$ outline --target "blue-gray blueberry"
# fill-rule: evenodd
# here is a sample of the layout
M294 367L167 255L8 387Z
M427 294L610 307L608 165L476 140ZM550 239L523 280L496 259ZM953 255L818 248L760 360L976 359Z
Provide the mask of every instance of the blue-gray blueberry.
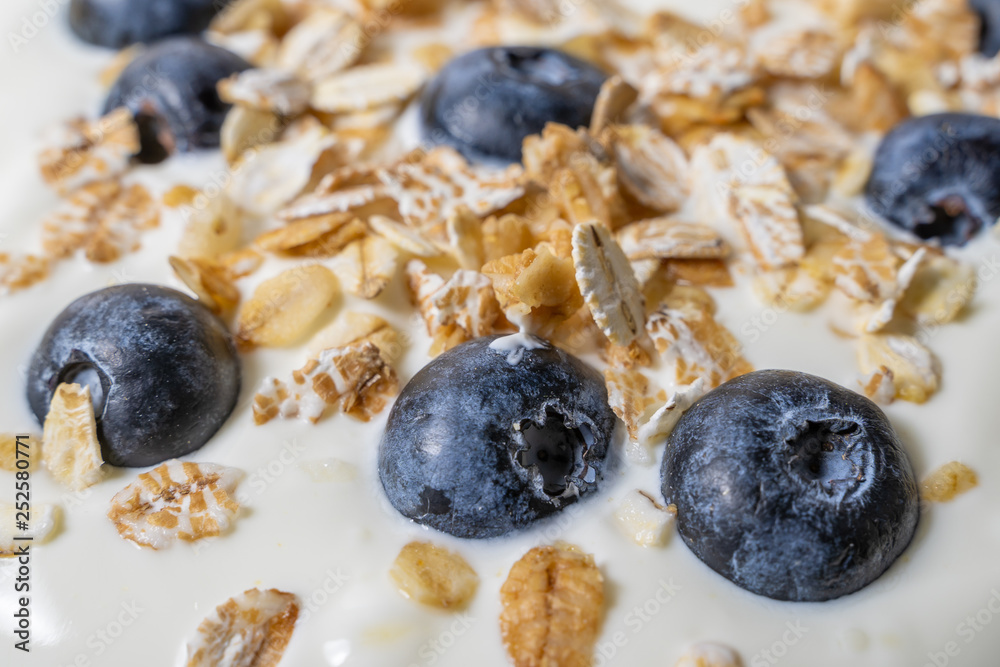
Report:
M29 404L40 424L44 423L53 394L60 383L73 382L90 386L96 414L98 436L105 461L115 466L147 466L190 453L204 445L224 423L235 406L239 392L241 371L235 346L226 326L201 303L175 290L151 284L127 284L102 289L76 299L54 319L34 353L28 370L27 393Z
M969 113L942 113L908 119L895 126L883 139L876 152L865 195L869 207L891 222L923 239L937 239L944 245L963 245L983 227L993 224L1000 215L1000 189L996 185L1000 176L1000 119Z
M242 58L224 49L192 37L174 37L153 45L127 66L113 85L105 102L103 114L123 105L131 111L139 126L141 145L139 159L144 162L158 162L175 152L186 152L219 146L220 129L231 105L222 102L216 89L218 81L250 67Z
M214 16L228 4L230 0L72 0L69 10L70 27L77 36L88 43L111 48L122 48L134 43L149 43L172 35L191 35L200 33L206 29Z
M450 145L472 161L492 163L521 161L523 138L542 131L547 122L559 123L575 128L589 124L595 102L606 74L593 65L557 50L524 46L501 46L480 49L462 55L449 62L425 88L420 100L420 119L424 138L432 143Z
M378 471L388 499L400 513L416 522L459 537L482 538L501 536L524 528L597 491L603 478L616 419L609 407L603 376L577 358L538 339L527 339L527 344L518 348L517 339L492 336L475 339L445 352L419 371L402 390L390 413L379 450Z
M660 475L664 499L677 507L677 528L684 542L708 566L742 588L773 599L793 601L825 601L857 591L876 579L897 559L911 541L919 516L918 492L912 467L903 447L884 413L869 399L821 378L798 372L765 369L729 381L706 395L684 414L668 438Z

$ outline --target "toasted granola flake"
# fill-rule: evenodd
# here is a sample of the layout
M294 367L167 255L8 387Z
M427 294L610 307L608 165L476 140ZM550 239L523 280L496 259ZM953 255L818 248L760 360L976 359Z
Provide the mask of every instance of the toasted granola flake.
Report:
M331 303L338 291L337 281L333 273L323 265L311 264L292 268L260 284L249 299L243 305L239 313L236 337L241 343L266 346L281 346L293 343L304 334L320 315Z
M114 261L124 254L139 249L139 232L158 226L160 217L158 204L143 186L136 184L127 187L116 180L89 183L78 189L57 207L55 211L42 223L42 247L51 258L65 258L82 248L88 260L101 263Z
M718 232L708 226L681 222L670 218L652 218L631 223L618 230L615 237L629 260L654 259L717 259L725 256L729 249Z
M348 292L363 299L373 299L381 294L395 274L398 265L399 253L393 244L380 236L366 236L348 244L336 257L331 266L344 289Z
M959 461L952 461L937 469L921 482L920 489L921 498L930 502L948 502L956 496L966 492L978 485L978 475L970 468Z
M611 127L611 133L619 181L627 192L644 205L662 212L669 212L680 208L688 196L688 188L686 178L688 167L687 159L681 148L671 139L657 130L643 125L619 125Z
M389 398L397 393L399 385L395 371L384 359L378 346L369 340L362 339L342 347L326 349L292 374L290 383L271 377L265 378L261 388L254 398L252 409L255 423L261 425L276 417L302 419L315 424L322 418L330 406L336 406L342 411L363 421L368 421L385 407Z
M240 505L235 499L235 491L243 472L213 463L196 463L172 459L147 472L140 474L136 480L117 493L112 499L108 515L122 538L130 541L141 547L159 549L171 546L178 540L192 542L203 538L218 536L227 530L234 520Z
M903 296L899 303L899 310L911 317L921 326L936 326L953 321L971 301L977 289L977 278L975 269L966 263L943 254L928 253L918 267Z
M59 506L53 504L36 502L31 505L30 512L24 512L12 504L0 503L0 557L13 556L21 552L19 548L29 544L33 546L43 544L50 540L54 533L59 520ZM28 515L26 529L17 529L18 522L24 520L25 514Z
M894 381L894 373L888 366L882 365L870 373L859 381L860 386L862 393L875 402L881 404L890 404L895 398L896 391Z
M95 415L89 387L76 384L61 383L55 390L43 428L43 464L60 483L78 492L101 481L103 460L97 434Z
M596 99L589 129L592 135L599 136L601 131L611 123L618 122L628 109L638 98L638 91L620 76L616 74L610 77L603 83Z
M609 405L613 411L625 425L631 441L637 441L639 429L643 422L644 415L649 405L647 398L649 386L649 380L643 373L636 369L615 368L609 366L604 372L606 387L609 399Z
M363 111L389 103L402 103L414 94L424 82L428 74L424 67L415 63L361 65L323 78L315 83L310 105L317 110L329 113L339 113Z
M220 81L217 85L220 97L225 102L255 109L273 112L285 117L296 116L307 109L311 92L309 85L286 70L257 68L245 70Z
M432 257L442 254L442 250L423 234L419 231L411 227L381 215L374 215L368 218L368 223L373 231L392 243L398 248L419 257Z
M86 184L116 178L129 168L131 157L139 152L139 131L130 111L124 107L115 109L97 121L88 121L80 117L67 122L52 147L44 149L39 156L40 169L44 181L55 188L60 194L66 195Z
M508 320L541 329L571 317L585 304L579 291L572 259L555 256L544 243L537 250L529 248L520 253L497 259L482 266L482 272L491 279L496 296Z
M465 607L475 594L479 583L479 577L461 555L427 541L413 541L404 546L396 558L389 574L401 594L422 604L443 609L456 610Z
M45 258L29 254L21 254L13 255L6 253L0 253L0 295L6 294L29 287L47 277L49 270L49 261Z
M410 291L425 322L428 333L434 341L430 352L433 356L467 340L492 333L494 323L500 316L500 310L490 278L478 272L466 270L456 271L448 281L429 271L425 264L419 260L413 259L407 265L406 270Z
M612 343L624 346L629 344L640 335L645 319L643 298L637 281L625 254L606 228L597 224L580 224L573 230L573 257L578 285L581 293L597 324Z
M703 379L709 389L714 388L726 381L752 371L753 367L742 355L741 347L733 335L715 319L711 312L701 304L693 302L683 302L677 304L661 306L648 317L646 329L660 355L673 368L677 383L684 385Z
M537 667L555 665L562 667L587 667L591 665L594 648L601 629L605 599L603 578L592 557L573 546L560 544L533 548L514 564L500 590L502 609L500 620L501 632L506 649L516 667Z
M16 465L19 459L28 466L20 468L22 470L35 471L41 458L40 448L41 438L33 434L0 433L0 470L15 472L20 469ZM20 450L20 456L17 455Z
M209 260L197 259L186 259L171 255L168 260L174 272L195 294L200 302L217 314L227 313L234 309L240 300L240 293L233 283L227 271L218 264Z
M418 164L403 163L392 168L379 170L378 177L398 204L400 213L406 221L417 226L432 222L441 222L454 215L463 206L477 216L484 217L523 196L524 188L519 182L520 168L515 166L499 171L470 166L453 150L439 147L433 150L423 162Z
M317 356L324 350L331 348L340 348L366 341L374 343L379 349L384 359L389 363L401 356L402 346L398 332L385 319L370 313L349 311L339 316L328 326L319 332L310 340L308 348L312 356Z
M859 339L858 356L861 373L874 373L884 367L891 371L897 398L923 404L939 387L939 372L938 365L930 350L914 337L894 334L866 334Z
M279 67L296 72L304 80L314 82L334 75L353 65L361 57L367 39L360 24L347 13L331 7L314 7L305 18L294 26L282 40L275 59Z
M219 606L199 624L196 637L187 644L187 667L277 667L294 631L299 611L298 601L294 594L272 589L262 591L256 588L248 590Z
M668 541L675 515L655 501L651 495L634 488L626 494L619 503L614 513L615 524L623 535L639 546L646 547L662 546Z
M838 64L839 50L835 36L827 32L814 29L804 29L768 37L755 54L765 70L772 75L782 77L811 79L823 77L831 73Z

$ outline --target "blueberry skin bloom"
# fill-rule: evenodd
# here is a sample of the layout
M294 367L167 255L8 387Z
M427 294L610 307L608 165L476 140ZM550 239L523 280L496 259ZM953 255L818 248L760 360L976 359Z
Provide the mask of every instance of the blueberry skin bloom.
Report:
M523 139L528 135L540 133L549 121L575 128L589 124L596 98L607 74L592 65L562 52L548 48L502 46L479 49L460 56L449 62L426 87L421 98L421 125L425 141L453 146L469 160L479 162L516 162L521 160Z
M499 337L491 336L472 340L438 356L411 379L393 405L379 450L378 471L388 499L401 514L421 524L463 538L495 538L521 529L596 491L601 483L616 419L607 404L607 394L602 376L578 359L534 337L527 346L510 351L508 345L490 346Z
M138 159L151 164L161 161L174 152L188 152L203 148L214 148L220 144L220 129L231 105L222 102L215 87L218 81L250 67L242 58L226 50L192 37L176 37L157 43L128 65L110 90L103 110L105 114L118 107L127 107L136 119L140 131L141 149Z
M174 290L156 285L130 284L106 288L78 298L53 320L32 358L28 374L27 392L29 404L40 424L44 423L54 391L63 381L89 385L96 410L98 436L105 461L116 466L145 467L195 451L207 442L228 418L236 403L240 387L240 365L232 339L222 322L199 302Z
M884 218L924 239L939 239L943 245L963 245L983 227L994 223L1000 215L1000 189L996 186L1000 177L1000 119L970 113L943 113L908 119L898 124L883 139L877 150L865 194L868 205Z
M982 54L990 58L1000 52L1000 0L969 0L968 4L979 16L981 22L980 29L980 40L979 49Z
M72 0L69 11L70 26L73 32L85 42L111 48L121 48L137 42L148 43L171 35L192 34L200 33L206 29L214 16L227 4L229 0Z
M684 414L668 439L660 476L664 498L677 507L677 526L682 539L701 560L735 584L754 593L785 601L826 601L857 591L879 577L907 547L914 533L919 513L917 486L909 459L884 413L870 400L824 379L799 372L770 370L749 373L726 383L706 395Z

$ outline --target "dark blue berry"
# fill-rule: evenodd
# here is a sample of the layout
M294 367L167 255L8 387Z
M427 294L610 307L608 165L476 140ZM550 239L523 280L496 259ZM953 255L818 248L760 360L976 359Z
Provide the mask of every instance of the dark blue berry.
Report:
M897 125L885 137L876 152L872 172L866 187L866 201L873 210L891 222L911 232L921 239L937 239L944 245L963 245L983 227L994 223L1000 215L1000 188L995 187L1000 174L1000 119L968 113L944 113L908 119Z
M979 49L982 54L991 58L1000 52L1000 0L969 0L969 5L980 17L980 40Z
M104 109L104 114L123 105L131 111L139 126L141 143L140 161L159 162L174 152L184 152L219 146L219 132L230 106L220 100L216 87L218 81L251 66L237 55L196 38L177 37L163 41L151 47L126 67L110 90Z
M235 406L240 387L240 365L233 342L224 324L199 302L174 290L155 285L129 284L102 289L75 300L54 319L36 350L29 366L27 389L29 403L40 424L44 423L55 388L63 381L89 385L96 412L98 434L105 462L120 466L147 466L187 454L203 446L224 423Z
M121 48L137 42L146 43L174 35L191 35L200 33L206 29L214 16L228 4L230 0L72 0L69 11L71 29L79 37L88 43L111 48Z
M392 408L379 451L379 474L390 503L402 514L417 522L462 538L488 538L522 529L599 490L615 423L601 375L578 359L537 339L520 348L516 338L485 337L470 341L443 354L417 373L403 390Z
M910 463L885 414L869 399L816 376L790 371L766 370L743 375L711 391L684 414L667 441L661 472L662 491L667 502L676 505L678 530L685 543L707 565L742 588L777 600L824 601L855 592L879 577L905 549L913 536L919 513L917 488Z
M540 133L547 122L560 123L575 128L589 124L595 101L606 75L594 66L557 50L521 46L517 47L491 47L469 52L450 61L426 87L421 97L421 123L425 139L433 143L453 146L469 159L482 162L515 162L521 159L523 139L528 135Z

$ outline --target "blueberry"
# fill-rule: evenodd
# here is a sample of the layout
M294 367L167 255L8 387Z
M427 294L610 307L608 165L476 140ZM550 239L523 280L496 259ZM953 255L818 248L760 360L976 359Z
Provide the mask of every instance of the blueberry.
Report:
M121 48L137 42L148 43L168 36L199 33L206 29L214 16L228 4L229 0L72 0L69 11L70 27L77 36L88 43L111 48Z
M557 50L522 46L518 47L491 47L469 52L450 61L426 87L421 97L421 125L425 139L434 143L451 145L472 161L515 162L521 160L522 142L527 135L540 133L547 122L561 123L574 128L589 124L595 101L606 75L594 66Z
M884 138L876 152L872 172L866 187L866 202L878 214L923 239L937 238L945 245L963 245L985 225L994 223L1000 215L1000 190L995 186L1000 174L1000 119L968 113L943 113L908 119L894 127Z
M218 81L251 66L237 55L196 38L176 37L157 43L127 66L112 87L105 103L104 114L120 106L126 106L136 119L140 129L141 149L139 159L144 162L158 162L174 151L184 152L219 146L219 132L230 106L220 100L216 87Z
M605 468L616 417L608 407L605 385L600 374L576 358L536 338L494 337L476 338L441 355L418 372L403 389L391 411L379 451L378 471L389 501L403 515L419 523L465 539L495 537L519 530L598 490Z
M172 289L155 285L129 284L102 289L76 299L55 318L35 352L28 371L27 396L40 425L44 422L54 390L63 381L89 385L95 406L99 438L104 458L111 465L140 467L151 465L198 450L222 426L235 406L240 386L240 367L233 342L225 326L204 305Z
M980 40L979 49L982 54L990 58L994 57L1000 50L1000 0L969 0L969 5L980 17Z
M907 547L914 533L919 513L917 489L910 461L884 413L868 399L824 379L799 372L770 370L749 373L726 383L706 395L684 414L668 439L661 471L662 493L677 509L677 527L684 541L702 561L740 587L776 600L824 601L857 591L879 577Z

